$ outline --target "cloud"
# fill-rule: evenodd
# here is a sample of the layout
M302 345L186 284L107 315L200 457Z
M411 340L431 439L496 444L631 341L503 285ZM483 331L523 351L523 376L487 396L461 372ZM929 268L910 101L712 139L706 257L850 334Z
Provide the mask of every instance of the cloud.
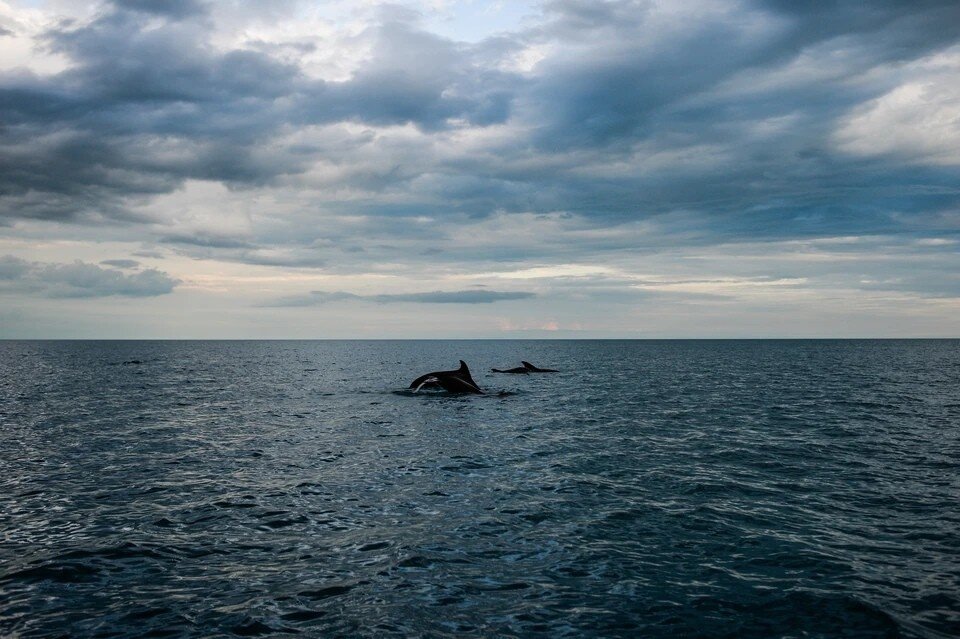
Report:
M113 296L130 297L151 297L171 293L180 281L159 270L147 269L131 274L112 269L104 269L94 264L77 261L70 263L48 263L32 262L11 256L0 257L0 292L38 294L48 297L69 298L92 298Z
M352 300L370 301L383 304L392 303L453 304L486 304L502 301L522 300L537 297L533 292L512 292L485 290L463 290L461 291L438 291L418 293L386 294L359 295L341 291L336 292L312 291L307 295L282 298L263 305L273 307L299 307L316 306L336 302Z
M369 297L374 301L382 303L405 302L447 304L483 304L504 301L529 299L535 297L535 293L527 292L508 292L485 290L463 290L465 291L444 292L438 291L423 293L395 294L382 294Z
M0 281L10 281L19 279L29 272L32 268L30 263L24 260L10 256L4 256L0 258Z
M950 162L951 134L937 143L937 133L950 126L950 92L898 111L878 106L897 100L896 65L924 60L958 41L951 28L960 10L951 2L802 5L777 1L660 7L645 2L560 0L547 3L538 21L473 45L430 33L416 11L387 7L366 15L366 22L348 37L336 35L335 44L363 52L341 79L322 79L305 72L309 47L292 57L259 39L212 46L222 15L190 0L129 0L105 5L92 18L57 27L39 37L47 49L71 61L63 71L47 75L11 75L0 79L0 117L8 125L0 134L0 217L102 224L146 224L163 241L202 245L205 240L180 236L136 210L138 201L178 191L187 181L218 182L232 189L288 188L307 197L303 206L335 215L348 212L380 217L432 216L443 222L459 215L568 211L602 226L681 209L722 216L729 233L767 226L766 211L777 210L776 227L786 233L810 233L803 220L812 215L852 227L879 209L901 208L903 200L876 185L950 184L955 179L930 166ZM924 144L911 171L893 162L852 162L847 154L873 155ZM912 122L901 141L878 142L877 134L891 119ZM957 200L914 192L908 206L925 212ZM506 62L526 50L540 50L540 61L527 71L512 70ZM250 247L263 248L270 237L251 237ZM301 222L282 217L269 226Z
M202 3L195 0L112 0L112 4L118 8L178 19L205 13L206 9Z
M222 235L204 233L188 234L174 234L161 237L157 240L162 243L194 246L208 248L250 248L251 244L247 241L239 238Z
M842 151L859 156L879 156L888 155L918 164L960 166L960 88L954 80L960 73L960 46L922 65L911 74L910 80L875 99L857 106L840 124L833 137L834 141Z
M258 186L307 169L312 158L272 142L291 127L355 121L382 126L412 123L426 130L444 129L452 118L483 126L506 120L510 93L502 86L510 78L492 70L473 74L471 57L456 44L418 29L411 16L384 13L381 21L362 34L373 54L348 80L332 82L307 77L298 66L251 48L218 51L208 44L210 20L199 18L203 6L189 1L129 0L106 6L89 22L56 27L41 37L47 49L72 61L66 70L47 76L25 75L6 78L0 87L0 116L8 126L0 135L0 176L0 216L71 220L98 214L117 219L125 217L125 203L130 197L172 192L187 179L217 181L236 186Z
M956 84L960 6L950 1L844 3L767 0L655 3L642 0L558 0L508 4L516 21L485 23L468 3L446 3L442 20L429 10L437 3L212 3L195 0L119 0L97 4L51 3L30 10L0 7L2 23L15 33L0 39L0 235L26 257L44 241L70 240L68 254L44 253L50 263L76 259L119 268L115 254L166 259L170 269L219 277L233 307L246 308L266 295L283 296L275 305L306 306L347 301L449 305L434 312L458 313L457 304L507 300L463 297L461 287L511 288L521 276L535 281L537 295L528 303L492 307L537 310L536 316L506 318L521 325L554 316L566 328L582 313L630 312L657 296L682 304L722 304L749 295L769 299L840 290L877 296L889 290L939 300L952 294L960 225L960 163ZM26 277L42 296L56 294L31 265ZM341 291L419 290L435 293L360 295ZM860 241L828 249L819 241L856 237ZM803 286L730 284L803 280ZM473 305L471 320L490 309ZM332 291L297 296L312 287ZM922 278L910 273L923 260Z
M99 263L101 264L123 269L131 269L139 267L140 263L138 261L130 259L109 259L107 260L103 260Z

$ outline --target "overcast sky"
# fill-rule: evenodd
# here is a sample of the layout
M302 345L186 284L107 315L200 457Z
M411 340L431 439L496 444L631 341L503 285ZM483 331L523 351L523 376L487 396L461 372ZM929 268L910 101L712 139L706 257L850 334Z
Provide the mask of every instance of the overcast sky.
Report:
M741 337L960 336L960 3L925 1L533 1L423 0L390 4L370 1L0 0L0 337Z

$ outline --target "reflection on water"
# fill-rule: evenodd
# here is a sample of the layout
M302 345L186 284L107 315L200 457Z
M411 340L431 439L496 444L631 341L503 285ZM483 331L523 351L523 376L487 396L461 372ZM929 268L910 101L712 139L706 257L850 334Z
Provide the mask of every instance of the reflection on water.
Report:
M960 437L960 341L590 342L0 342L0 636L249 636L299 632L309 636L709 636L951 636L960 632L960 511L957 507ZM404 389L424 371L452 368L462 357L481 386L508 394L460 397ZM496 375L488 368L517 366L521 359L562 370L553 375Z

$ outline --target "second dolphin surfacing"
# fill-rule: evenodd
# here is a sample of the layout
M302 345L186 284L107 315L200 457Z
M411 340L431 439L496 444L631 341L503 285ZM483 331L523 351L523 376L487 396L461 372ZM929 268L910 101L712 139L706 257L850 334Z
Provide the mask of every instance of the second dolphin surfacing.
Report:
M492 368L491 372L501 373L520 374L526 374L530 372L529 370L522 366L508 369L502 369Z
M460 366L458 370L430 372L417 378L408 386L416 392L424 387L439 386L451 393L461 393L484 394L473 379L466 363L460 359Z
M557 369L540 368L526 361L521 361L523 367L529 372L547 373L548 372L559 372Z

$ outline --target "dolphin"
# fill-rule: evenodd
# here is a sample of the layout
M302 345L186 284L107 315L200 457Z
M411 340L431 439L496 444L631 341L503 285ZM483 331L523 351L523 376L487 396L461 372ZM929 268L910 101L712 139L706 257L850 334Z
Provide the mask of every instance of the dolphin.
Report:
M451 393L462 393L485 394L478 386L472 378L467 365L464 361L460 359L460 366L458 370L430 372L417 378L408 386L416 392L425 387L434 387L439 386Z
M522 361L523 366L526 371L531 372L545 373L548 372L559 372L558 370L554 369L541 368L537 367L530 363L526 361Z
M508 369L502 369L492 368L490 371L500 373L523 374L528 374L530 371L525 367L522 366Z

